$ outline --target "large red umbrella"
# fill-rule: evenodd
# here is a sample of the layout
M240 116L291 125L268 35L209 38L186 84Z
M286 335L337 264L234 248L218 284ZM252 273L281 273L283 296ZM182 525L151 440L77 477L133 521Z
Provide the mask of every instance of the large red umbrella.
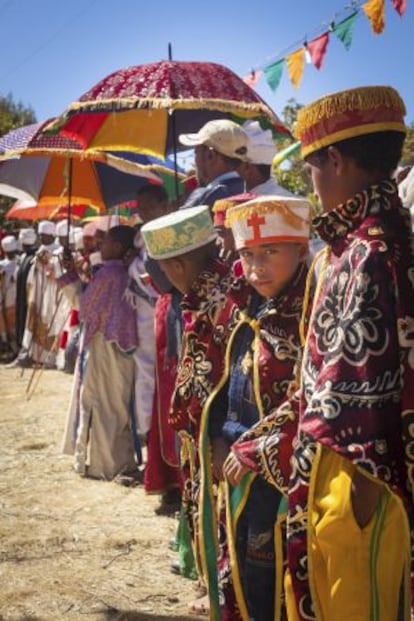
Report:
M271 128L276 139L290 135L273 110L239 77L229 69L221 65L207 62L182 62L169 60L126 68L115 72L102 80L68 107L64 114L49 125L48 131L60 133L77 141L84 148L114 151L135 151L152 154L164 158L182 147L178 142L178 134L198 131L207 121L219 118L229 118L241 123L248 119L258 119L263 128Z

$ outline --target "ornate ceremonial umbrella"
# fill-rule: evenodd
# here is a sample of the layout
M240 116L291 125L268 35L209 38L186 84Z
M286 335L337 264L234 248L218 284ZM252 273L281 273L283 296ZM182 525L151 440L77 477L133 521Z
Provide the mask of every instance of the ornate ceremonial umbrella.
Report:
M151 154L163 158L184 148L178 142L178 134L198 131L203 124L212 119L228 118L241 123L248 119L258 119L263 128L271 128L275 139L290 136L289 130L285 128L273 110L239 77L229 69L221 65L207 62L184 62L168 60L121 69L109 75L68 107L64 114L49 124L47 131L59 133L76 141L84 148L114 151L134 151Z

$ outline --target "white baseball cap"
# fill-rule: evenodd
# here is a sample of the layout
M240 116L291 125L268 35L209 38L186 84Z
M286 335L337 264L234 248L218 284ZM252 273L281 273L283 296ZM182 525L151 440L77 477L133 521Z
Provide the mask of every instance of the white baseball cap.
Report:
M203 145L210 147L219 153L229 157L238 159L246 162L248 137L240 125L228 119L218 119L207 122L197 133L179 134L179 140L184 146L193 147Z

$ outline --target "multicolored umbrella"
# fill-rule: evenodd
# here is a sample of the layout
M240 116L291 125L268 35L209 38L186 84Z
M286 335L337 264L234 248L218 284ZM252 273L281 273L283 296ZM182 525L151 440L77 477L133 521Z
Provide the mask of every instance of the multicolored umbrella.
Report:
M45 122L13 130L0 139L0 194L35 201L39 207L48 206L58 207L68 205L89 205L101 211L119 203L134 199L139 188L148 183L163 184L162 176L171 176L175 172L165 164L145 157L128 154L128 158L100 151L83 150L76 141L60 136L47 136L42 133Z
M44 219L59 220L64 219L68 217L68 210L67 206L61 207L54 205L39 205L35 202L20 199L14 203L5 215L5 219L12 219L32 221L36 221ZM76 204L71 206L71 214L72 218L78 220L96 216L100 212L95 207L88 205L78 205Z
M263 128L271 128L276 139L290 137L289 131L281 122L273 110L239 77L229 69L219 64L203 62L162 61L119 70L106 77L71 105L62 116L49 124L45 131L58 133L78 142L82 147L110 151L134 151L151 154L163 158L184 148L178 142L178 134L198 131L203 124L212 119L229 118L241 123L248 119L258 119Z

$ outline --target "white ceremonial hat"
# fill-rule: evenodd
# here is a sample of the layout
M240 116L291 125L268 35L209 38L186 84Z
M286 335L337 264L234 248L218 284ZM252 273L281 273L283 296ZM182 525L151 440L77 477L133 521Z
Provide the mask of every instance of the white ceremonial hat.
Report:
M235 242L235 246L238 250L245 247L285 242L308 242L310 234L311 213L312 207L311 203L306 199L293 197L264 195L242 204L230 208L226 215L226 226L231 228Z
M38 233L41 234L45 234L55 236L56 234L56 228L55 224L51 221L47 220L44 220L39 222L38 227Z
M19 230L19 241L24 245L33 245L36 243L37 237L35 230L32 228L24 228Z
M17 239L12 235L8 235L1 240L1 244L2 248L5 253L18 251L17 250Z
M202 205L176 211L151 221L142 226L140 230L149 256L157 260L171 258L182 255L203 246L216 239L217 234L214 228L210 213L209 205Z
M66 219L59 221L56 225L56 235L59 237L66 237L68 234L68 223ZM72 232L72 228L71 226L71 230Z

